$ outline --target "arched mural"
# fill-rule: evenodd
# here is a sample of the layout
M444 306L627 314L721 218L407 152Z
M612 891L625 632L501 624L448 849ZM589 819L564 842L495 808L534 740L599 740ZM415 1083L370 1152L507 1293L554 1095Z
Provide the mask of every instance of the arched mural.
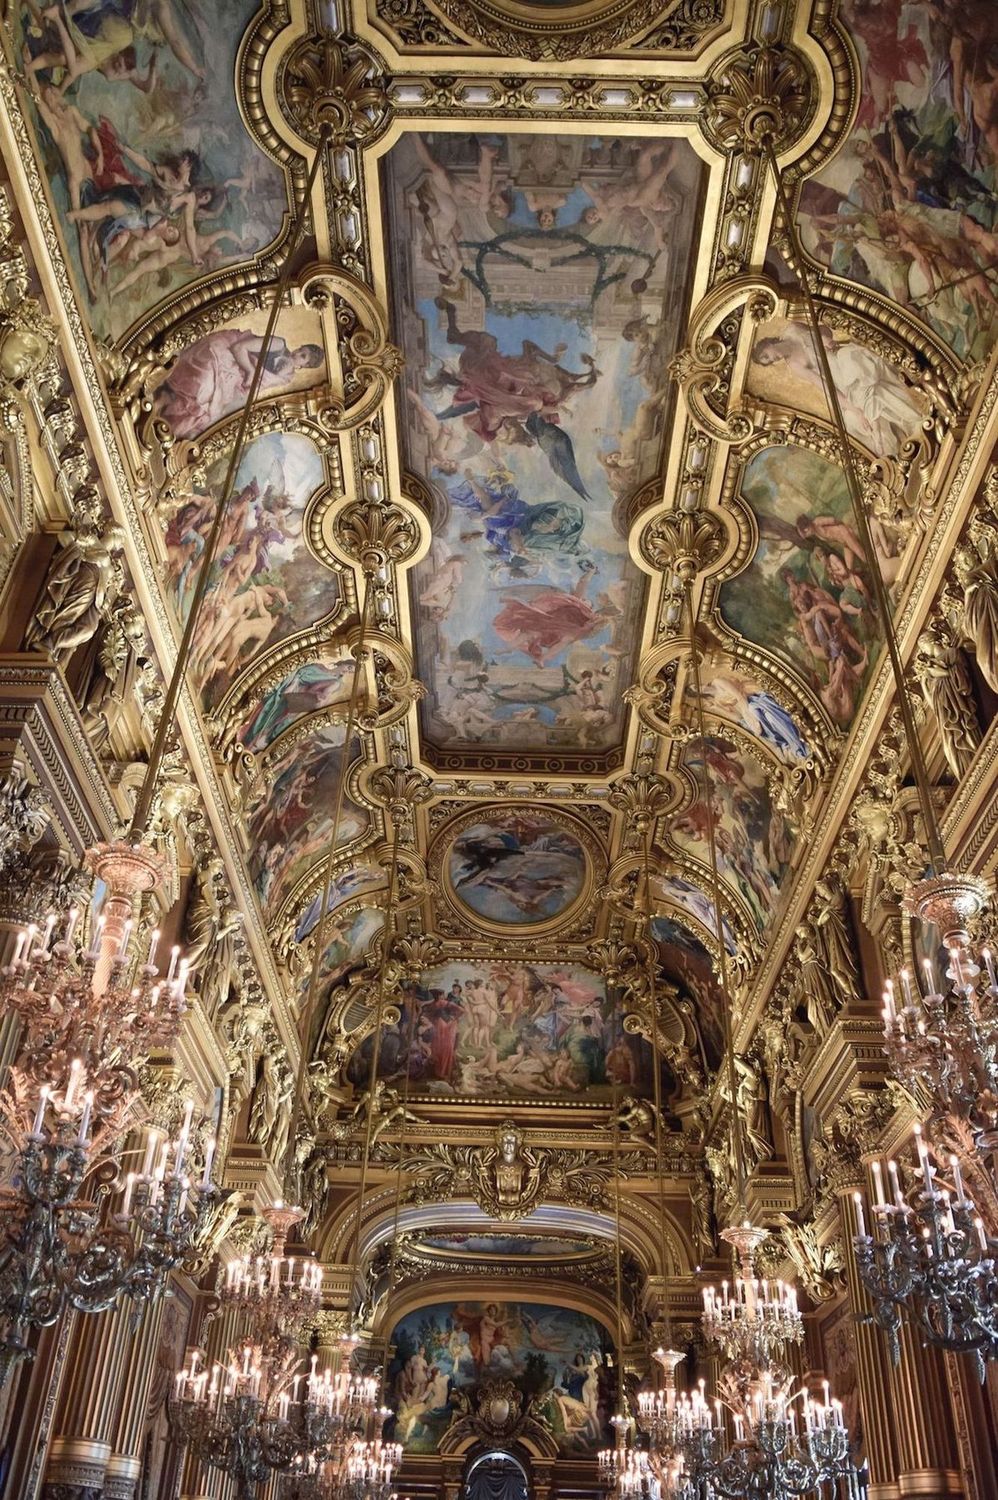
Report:
M842 24L860 56L859 107L854 124L838 152L802 190L801 221L806 247L830 271L885 295L920 318L962 358L975 359L989 353L998 307L991 271L996 256L994 176L998 170L998 128L995 124L993 54L998 37L998 16L989 0L967 0L945 6L910 6L902 0L845 0L840 10Z
M237 48L258 5L256 0L153 0L147 5L14 6L15 41L35 91L34 104L52 195L66 246L95 334L115 339L158 303L211 270L249 259L275 239L287 207L284 175L254 144L242 120L234 88Z
M772 446L752 455L742 472L738 492L750 508L759 532L759 545L747 568L721 587L719 602L721 618L743 637L795 666L820 700L831 720L842 729L852 720L871 667L877 636L871 584L853 523L849 495L842 469L822 455L797 446ZM881 524L875 526L875 538L885 577L894 578L899 564L899 540Z
M612 1347L606 1328L578 1310L530 1302L480 1302L468 1301L428 1305L407 1315L394 1327L389 1342L396 1350L388 1369L388 1393L394 1419L388 1429L409 1453L434 1453L450 1425L487 1380L511 1380L535 1419L548 1426L562 1453L588 1453L607 1441L613 1405L606 1359Z
M622 1028L623 1017L600 976L577 964L457 961L426 971L418 981L402 981L399 1021L383 1030L380 1052L380 1074L389 1079L409 1075L410 1087L419 1093L489 1097L579 1098L607 1101L616 1089L651 1094L653 1084L651 1045ZM370 1040L353 1055L347 1074L356 1086L367 1082ZM668 1097L675 1082L666 1072L662 1080Z

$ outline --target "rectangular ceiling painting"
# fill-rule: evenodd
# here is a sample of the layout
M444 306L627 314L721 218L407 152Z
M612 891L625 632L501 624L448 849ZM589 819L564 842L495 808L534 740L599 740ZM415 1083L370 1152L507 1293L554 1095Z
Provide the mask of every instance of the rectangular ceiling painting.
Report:
M387 240L396 292L393 329L406 357L406 382L398 397L404 466L434 491L434 543L414 579L417 670L428 691L422 707L424 738L453 757L480 752L603 759L623 740L623 690L631 683L645 586L626 544L626 502L659 471L671 396L667 367L685 306L701 166L687 142L656 138L428 133L407 135L390 151L386 168Z

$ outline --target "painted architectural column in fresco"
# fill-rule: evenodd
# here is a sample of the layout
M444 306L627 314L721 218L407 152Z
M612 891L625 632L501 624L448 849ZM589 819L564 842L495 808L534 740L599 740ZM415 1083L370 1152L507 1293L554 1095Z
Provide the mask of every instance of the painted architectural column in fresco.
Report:
M882 1334L871 1322L862 1321L873 1309L860 1277L853 1249L853 1237L857 1229L853 1193L858 1190L869 1192L864 1173L857 1179L839 1185L839 1202L850 1304L855 1316L856 1362L865 1451L870 1473L869 1500L897 1500L899 1493L895 1480L898 1472L898 1460L895 1419L891 1404L888 1351Z
M129 1341L128 1327L135 1310L129 1301L122 1301L105 1314L79 1317L66 1361L67 1376L53 1428L54 1435L49 1448L42 1492L43 1500L60 1500L69 1484L80 1500L97 1500L103 1493L108 1462L112 1454L117 1404Z

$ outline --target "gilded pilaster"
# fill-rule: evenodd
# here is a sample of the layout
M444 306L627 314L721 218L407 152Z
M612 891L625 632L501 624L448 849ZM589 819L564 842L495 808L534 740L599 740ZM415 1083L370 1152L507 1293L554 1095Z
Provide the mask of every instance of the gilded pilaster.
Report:
M160 1344L166 1303L162 1298L146 1310L139 1325L127 1339L124 1377L121 1383L120 1398L113 1440L113 1450L108 1462L104 1492L105 1500L131 1500L136 1492L141 1471L141 1454L152 1383Z
M855 1328L857 1375L865 1448L870 1477L869 1500L899 1500L901 1493L896 1480L899 1468L895 1417L892 1409L889 1359L883 1336L873 1323L866 1320L871 1312L871 1304L860 1277L853 1248L853 1238L857 1227L853 1194L859 1183L844 1181L837 1186L850 1301L856 1318Z
M968 1494L961 1475L950 1397L942 1355L939 1351L923 1345L905 1322L900 1334L901 1356L898 1364L889 1370L896 1427L899 1469L898 1496L934 1500Z
M54 1433L48 1455L42 1492L43 1500L64 1500L69 1486L76 1500L99 1500L103 1496L107 1465L112 1453L116 1411L129 1337L129 1324L135 1312L130 1302L123 1302L104 1314L80 1316L67 1358L67 1379L54 1424Z

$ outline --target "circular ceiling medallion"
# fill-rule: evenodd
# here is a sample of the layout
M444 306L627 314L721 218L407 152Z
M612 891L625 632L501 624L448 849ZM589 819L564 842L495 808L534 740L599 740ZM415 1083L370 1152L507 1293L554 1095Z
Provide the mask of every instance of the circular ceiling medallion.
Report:
M505 0L434 0L435 8L473 38L500 53L526 58L560 60L609 52L651 27L656 28L653 45L664 51L693 52L718 25L724 15L724 0L636 0Z
M585 833L570 820L539 807L509 809L491 808L461 818L449 828L441 850L440 873L448 901L464 919L483 929L503 935L516 928L547 929L564 925L586 904L592 885L592 862Z

